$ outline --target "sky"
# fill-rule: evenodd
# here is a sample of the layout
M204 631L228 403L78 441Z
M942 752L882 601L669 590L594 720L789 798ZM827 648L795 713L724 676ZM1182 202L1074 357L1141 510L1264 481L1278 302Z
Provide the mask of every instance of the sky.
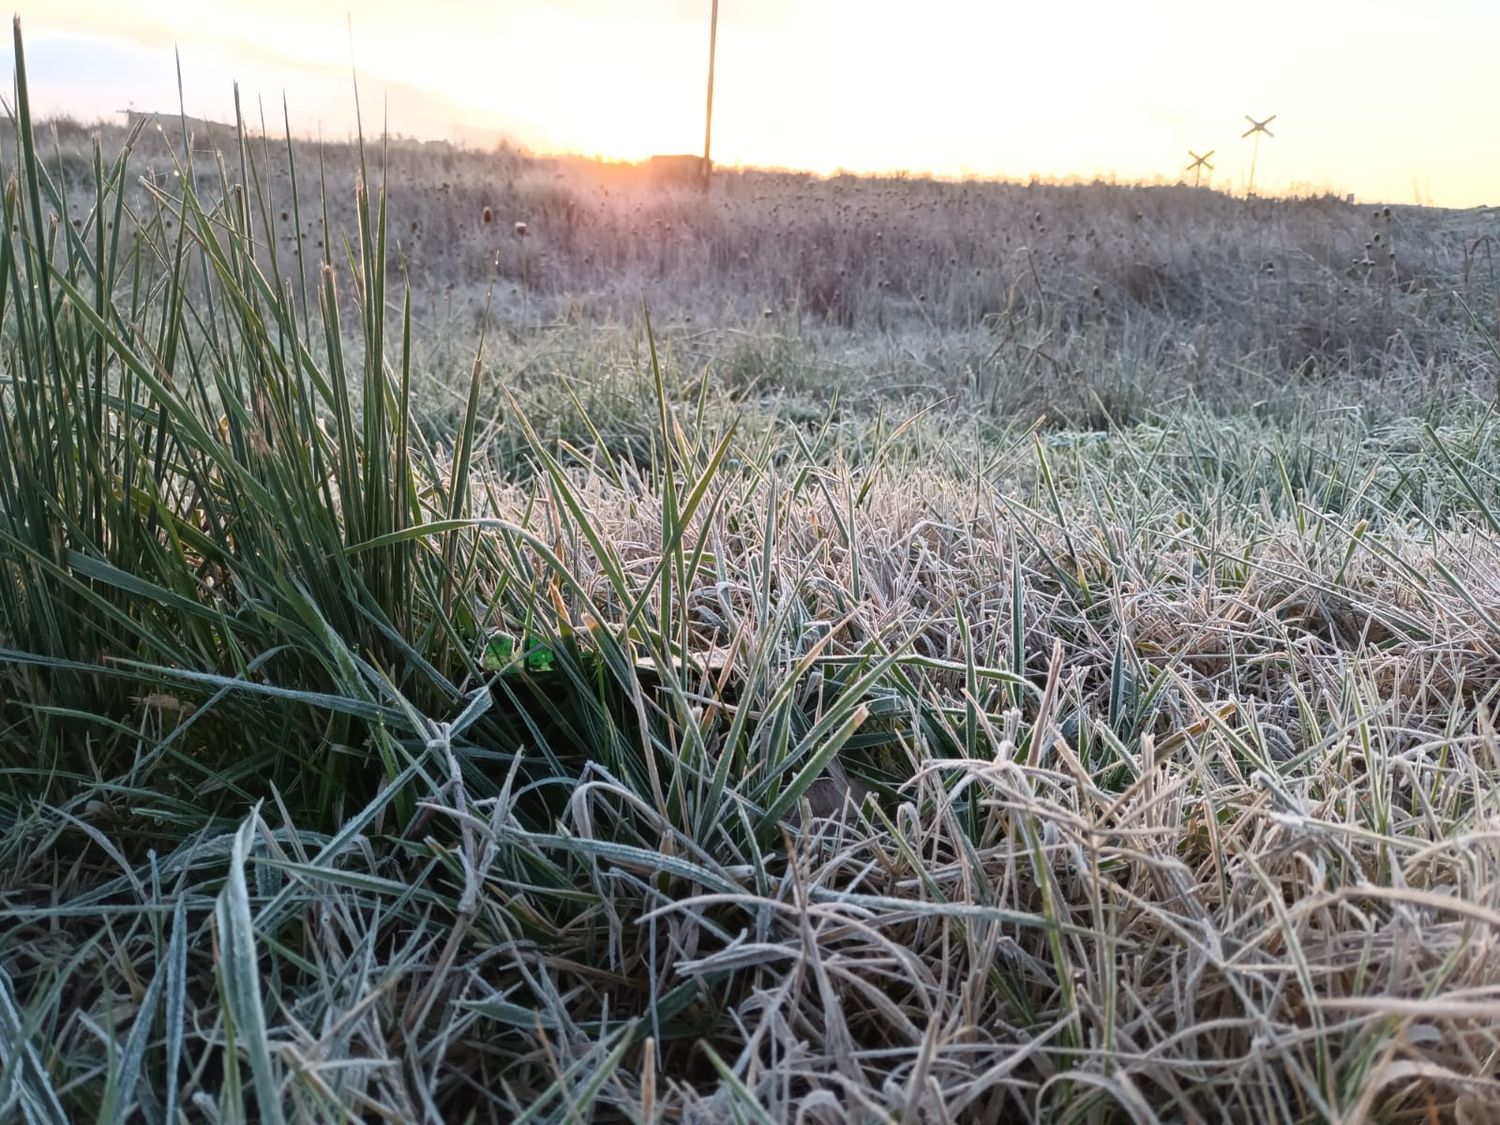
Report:
M1253 154L1244 115L1276 116L1254 159L1258 190L1355 193L1361 200L1463 207L1500 201L1500 90L1488 58L1500 37L1500 0L1261 0L1260 4L1177 0L720 0L714 130L717 163L810 169L1171 183L1187 175L1188 151L1214 150L1213 186L1246 191ZM367 128L488 145L503 137L537 150L624 159L702 150L709 0L19 0L33 100L40 112L114 121L125 107L158 111L177 108L176 50L189 114L232 121L235 80L248 117L280 124L284 97L294 132L341 138L353 131L355 73Z

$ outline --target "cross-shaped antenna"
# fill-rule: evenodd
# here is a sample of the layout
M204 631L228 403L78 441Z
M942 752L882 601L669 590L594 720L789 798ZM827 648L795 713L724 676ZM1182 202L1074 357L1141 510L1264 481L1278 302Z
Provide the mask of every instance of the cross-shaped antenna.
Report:
M1253 195L1256 165L1260 136L1275 137L1268 127L1271 122L1275 120L1277 115L1273 114L1262 120L1257 120L1249 115L1244 115L1250 126L1242 135L1242 139L1253 137L1252 160L1247 194Z
M1212 172L1214 166L1209 159L1215 154L1215 150L1211 150L1205 154L1200 155L1192 150L1187 151L1192 160L1185 170L1195 172L1195 188L1199 186L1202 171L1205 167Z

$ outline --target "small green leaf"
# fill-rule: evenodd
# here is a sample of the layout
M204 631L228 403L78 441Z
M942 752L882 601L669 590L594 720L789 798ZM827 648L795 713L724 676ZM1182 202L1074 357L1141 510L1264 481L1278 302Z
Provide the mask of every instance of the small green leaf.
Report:
M552 650L539 639L534 636L529 636L526 657L526 666L529 671L540 673L553 671L555 667L555 655Z
M485 643L480 662L483 669L487 671L500 671L510 665L514 658L515 639L506 633L499 630L490 634Z

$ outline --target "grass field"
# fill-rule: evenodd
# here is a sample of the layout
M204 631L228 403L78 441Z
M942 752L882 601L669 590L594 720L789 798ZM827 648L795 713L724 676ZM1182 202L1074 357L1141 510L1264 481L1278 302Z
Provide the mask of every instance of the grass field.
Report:
M18 31L16 120L4 135L0 314L0 1119L28 1121L1495 1121L1500 1106L1500 451L1494 213L1231 197L1181 188L944 183L723 171L708 194L650 187L624 167L413 145L291 144L249 135L221 160L184 155L183 137L31 122Z

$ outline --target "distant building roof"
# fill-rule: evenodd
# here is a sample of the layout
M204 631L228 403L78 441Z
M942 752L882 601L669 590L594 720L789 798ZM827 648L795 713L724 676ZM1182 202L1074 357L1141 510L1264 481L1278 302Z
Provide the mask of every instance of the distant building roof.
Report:
M164 131L170 130L174 135L185 123L188 134L193 138L194 150L199 151L212 151L220 139L227 140L235 135L236 127L230 124L182 114L178 112L157 112L126 109L121 111L126 117L127 127L133 127L142 122L156 121Z

